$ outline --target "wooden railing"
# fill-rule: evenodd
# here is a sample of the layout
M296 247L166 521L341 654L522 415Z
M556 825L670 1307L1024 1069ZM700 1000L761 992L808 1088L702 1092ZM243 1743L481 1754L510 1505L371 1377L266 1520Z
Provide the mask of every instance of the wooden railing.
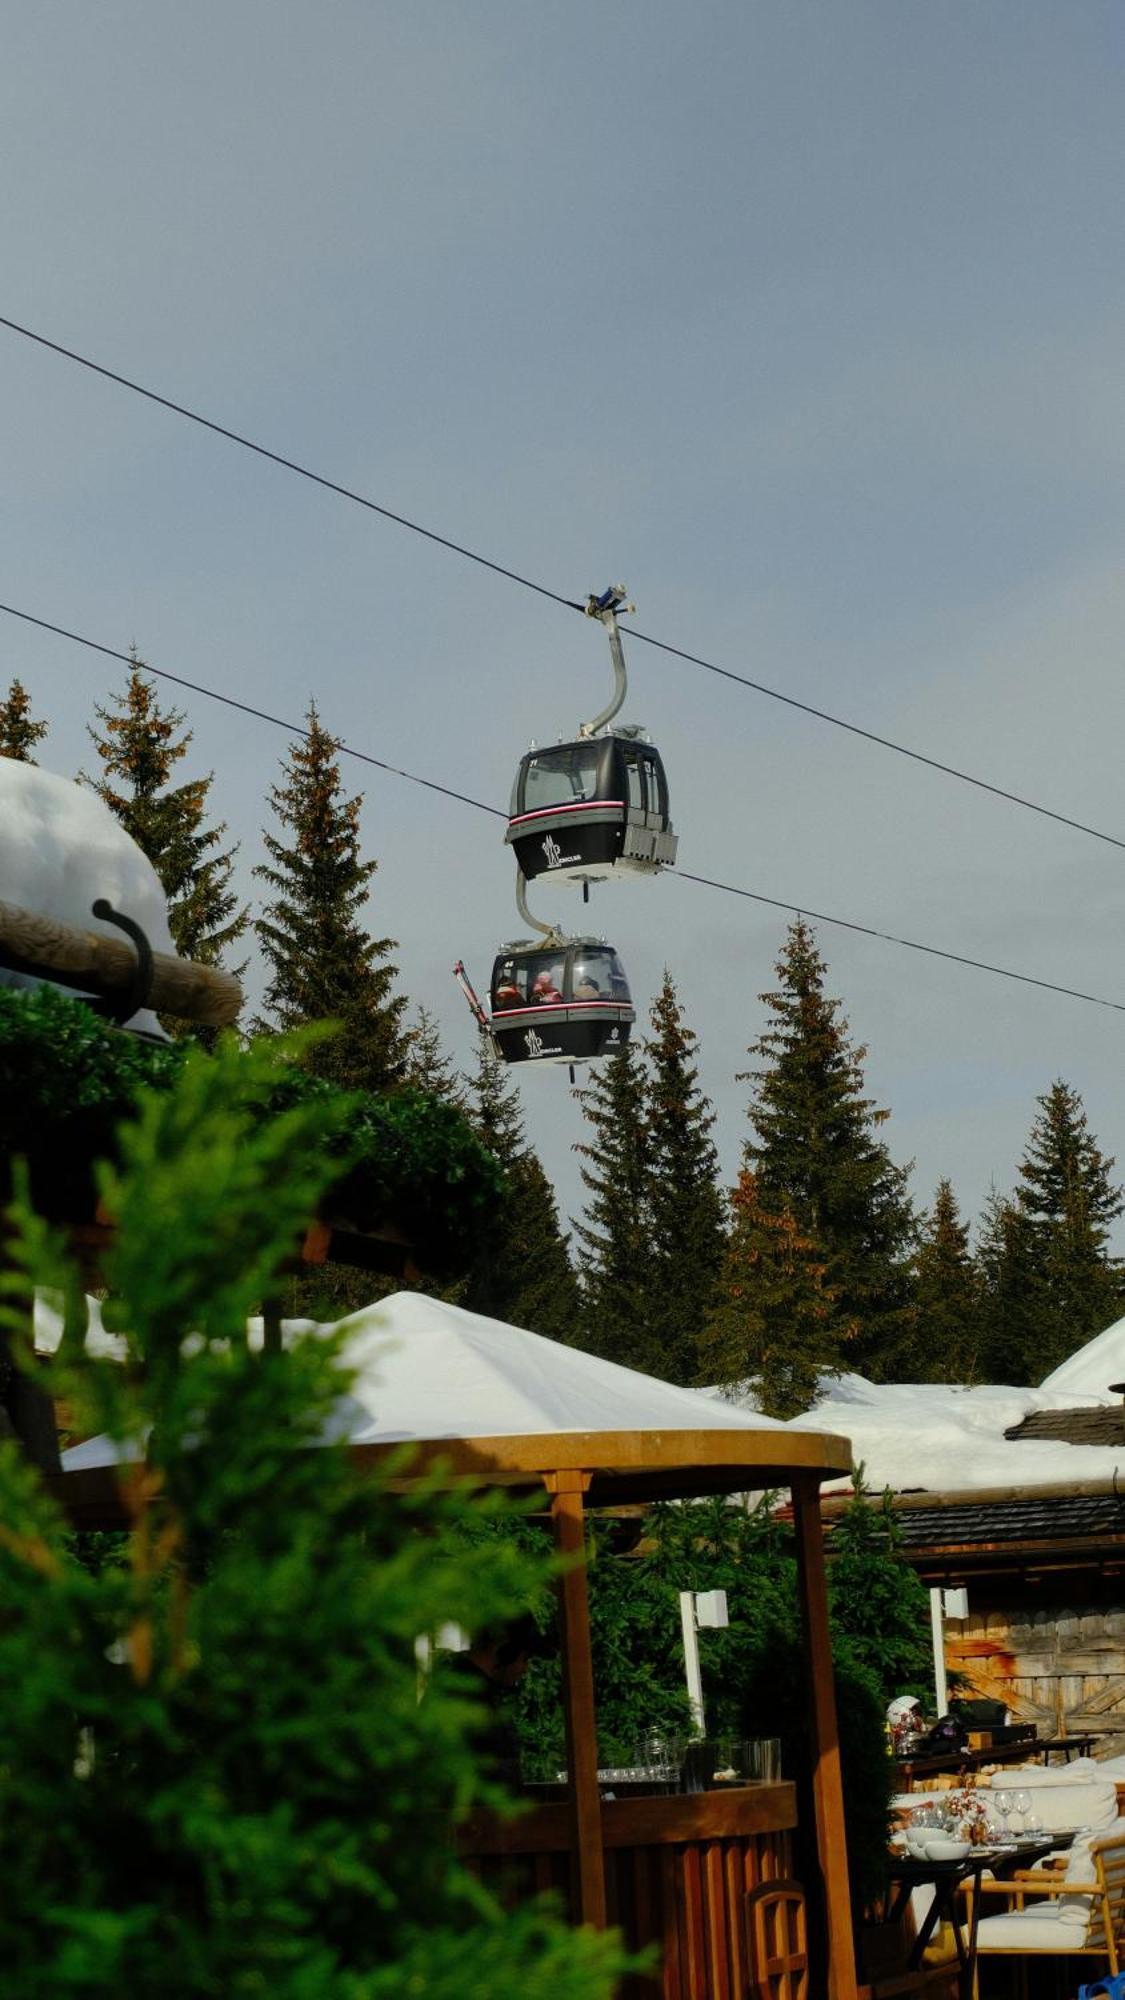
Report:
M630 1947L657 1946L660 1960L654 1976L625 1981L621 2000L742 2000L749 1989L744 1904L749 1889L792 1873L791 1834L797 1820L793 1785L782 1783L683 1795L602 1800L608 1922L621 1928ZM569 1907L572 1902L571 1811L565 1802L537 1806L512 1822L477 1813L462 1827L459 1846L474 1872L509 1905L550 1889Z

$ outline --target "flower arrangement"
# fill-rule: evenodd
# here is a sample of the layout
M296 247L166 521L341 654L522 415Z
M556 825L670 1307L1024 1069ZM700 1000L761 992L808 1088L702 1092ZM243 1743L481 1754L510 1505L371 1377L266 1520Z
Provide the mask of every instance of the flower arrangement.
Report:
M970 1778L960 1787L947 1793L942 1802L956 1837L967 1841L974 1846L985 1845L992 1836L993 1830L989 1819L988 1802Z

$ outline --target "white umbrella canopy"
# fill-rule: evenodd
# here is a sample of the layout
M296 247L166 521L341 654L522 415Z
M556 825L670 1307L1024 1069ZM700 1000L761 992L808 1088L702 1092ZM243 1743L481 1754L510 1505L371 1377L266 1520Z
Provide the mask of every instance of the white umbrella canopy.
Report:
M526 1330L414 1293L400 1293L351 1317L344 1364L357 1372L350 1399L354 1417L347 1434L354 1443L614 1431L719 1430L783 1430L782 1425L703 1392L676 1386Z
M347 1335L341 1363L355 1375L349 1393L340 1399L330 1433L357 1445L389 1445L402 1442L631 1431L776 1431L782 1443L789 1428L711 1393L678 1387L528 1331L416 1293L398 1293L353 1315L341 1323ZM114 1464L119 1454L110 1438L101 1435L62 1453L64 1472ZM286 1323L282 1336L289 1339L318 1330L303 1321ZM261 1320L250 1322L251 1344L261 1344Z

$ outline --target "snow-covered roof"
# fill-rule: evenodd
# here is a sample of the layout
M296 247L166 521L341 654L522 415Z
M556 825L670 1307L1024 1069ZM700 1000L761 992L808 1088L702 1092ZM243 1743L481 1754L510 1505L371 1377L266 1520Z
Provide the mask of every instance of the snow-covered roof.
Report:
M856 1464L863 1464L865 1484L875 1490L950 1492L1110 1479L1119 1462L1125 1464L1125 1448L1074 1446L1054 1440L1005 1440L1004 1432L1033 1410L1066 1410L1089 1405L1090 1395L1006 1386L958 1386L946 1384L875 1384L856 1374L824 1379L821 1401L794 1421L803 1430L814 1428L850 1437Z
M348 1318L343 1364L356 1372L352 1388L339 1404L333 1433L357 1444L616 1431L775 1431L781 1441L792 1428L707 1392L681 1388L535 1334L416 1293L399 1293ZM70 1471L113 1463L115 1452L108 1438L95 1438L63 1453L63 1469ZM261 1322L251 1322L252 1338L261 1339ZM308 1322L298 1322L291 1331L308 1331Z
M1109 1395L1109 1385L1125 1381L1125 1317L1122 1317L1069 1357L1045 1379L1041 1386L1043 1390L1082 1397L1087 1402L1117 1402L1117 1398Z

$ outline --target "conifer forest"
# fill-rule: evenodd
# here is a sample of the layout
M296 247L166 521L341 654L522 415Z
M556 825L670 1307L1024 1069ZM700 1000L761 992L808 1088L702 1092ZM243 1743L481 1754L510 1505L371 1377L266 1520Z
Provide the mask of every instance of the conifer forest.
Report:
M962 1214L952 1176L921 1192L884 1136L890 1109L868 1094L866 1062L814 925L797 917L779 940L761 1029L723 1107L743 1117L736 1183L722 1186L715 1137L718 1112L700 1087L697 1039L668 969L632 1041L576 1083L583 1116L581 1214L565 1218L546 1168L526 1137L517 1081L484 1048L469 1075L456 1072L431 1013L402 988L393 937L372 934L382 907L376 857L361 852L358 796L348 792L331 730L310 701L303 735L283 757L262 809L265 861L254 871L255 903L241 894L236 851L211 807L212 774L194 769L186 714L163 701L135 651L118 696L95 707L82 783L92 786L153 863L168 896L170 924L180 953L245 974L263 997L255 1031L281 1034L332 1019L341 1031L308 1047L302 1063L328 1084L385 1097L413 1089L460 1113L500 1170L490 1220L439 1286L453 1301L683 1385L728 1384L755 1395L764 1413L787 1418L810 1406L822 1374L852 1370L876 1380L1034 1383L1119 1315L1125 1302L1125 1274L1110 1237L1125 1197L1080 1096L1063 1077L1046 1077L1028 1109L1026 1144L1011 1188L994 1187L979 1218ZM0 701L0 756L50 764L47 731L18 676ZM321 1289L294 1280L294 1305L337 1310L361 1303L372 1284L353 1275Z

